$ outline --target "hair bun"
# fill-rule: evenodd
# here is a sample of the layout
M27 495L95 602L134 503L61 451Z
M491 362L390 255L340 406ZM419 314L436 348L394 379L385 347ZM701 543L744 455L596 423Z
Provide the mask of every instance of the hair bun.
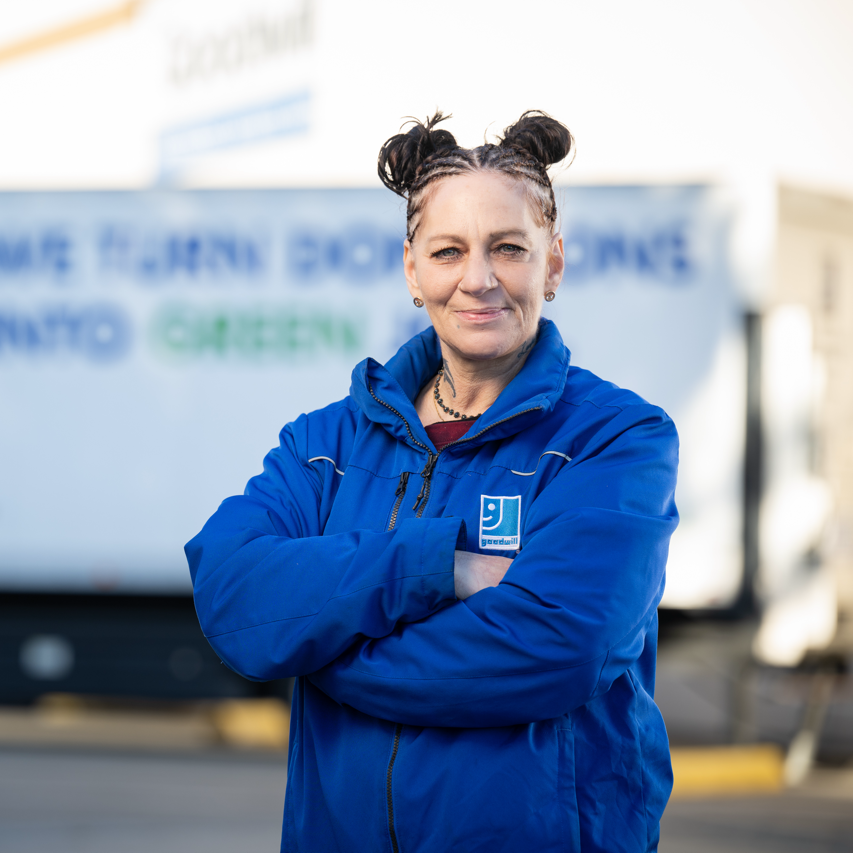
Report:
M528 110L512 125L506 128L500 146L509 147L527 152L546 168L565 159L572 150L574 141L571 133L566 126L540 110Z
M442 111L438 111L423 123L416 119L411 120L413 126L407 132L398 134L388 139L380 150L378 161L378 175L384 185L399 195L405 197L415 182L419 166L431 155L443 149L458 148L455 138L449 131L442 129L434 129L437 124L452 116L443 116Z

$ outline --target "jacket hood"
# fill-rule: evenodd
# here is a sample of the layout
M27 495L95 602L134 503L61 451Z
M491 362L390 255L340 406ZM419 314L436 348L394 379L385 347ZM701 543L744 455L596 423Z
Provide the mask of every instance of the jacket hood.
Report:
M431 326L407 342L384 366L371 358L364 359L353 370L350 394L364 414L375 423L380 424L399 440L432 449L431 444L416 412L413 402L424 385L435 375L442 361L440 340ZM540 320L537 340L523 367L481 417L465 441L492 440L516 433L552 410L563 392L568 375L570 355L555 324L544 318Z

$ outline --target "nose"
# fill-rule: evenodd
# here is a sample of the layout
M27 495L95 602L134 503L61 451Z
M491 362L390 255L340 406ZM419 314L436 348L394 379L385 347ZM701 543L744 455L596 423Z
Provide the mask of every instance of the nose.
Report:
M458 287L470 295L478 297L497 287L498 282L488 253L482 254L478 252L472 252L467 259L463 275Z

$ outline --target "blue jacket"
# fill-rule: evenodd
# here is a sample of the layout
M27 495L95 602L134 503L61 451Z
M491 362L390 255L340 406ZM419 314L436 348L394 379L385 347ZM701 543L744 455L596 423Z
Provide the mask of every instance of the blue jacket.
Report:
M658 603L662 594L668 543L676 524L677 431L663 410L574 366L554 324L543 320L537 342L523 368L465 437L436 454L411 402L440 364L439 342L431 329L414 338L384 367L369 358L355 368L349 397L288 424L243 496L227 498L187 548L200 624L224 663L251 680L295 676L282 850L309 853L391 853L561 851L655 851L660 820L672 784L668 745L662 718L653 701ZM462 601L454 596L454 550L458 549L515 558L503 581Z

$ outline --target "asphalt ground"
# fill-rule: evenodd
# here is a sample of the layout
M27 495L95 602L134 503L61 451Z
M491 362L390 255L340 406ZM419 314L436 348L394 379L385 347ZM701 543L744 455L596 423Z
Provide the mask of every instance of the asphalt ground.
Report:
M183 703L131 703L58 694L45 696L33 707L0 707L0 853L248 853L278 850L286 773L287 705L277 699ZM783 787L784 752L803 722L806 703L814 688L815 669L788 671L756 667L749 656L750 626L685 622L662 626L656 696L672 739L677 788L662 821L660 853L853 853L853 663L836 675L819 738L818 765L797 787Z
M252 756L202 752L189 756L82 752L57 750L11 750L0 751L0 852L5 853L213 853L249 853L278 850L287 761L281 754Z
M771 796L744 796L713 799L681 800L671 801L662 820L660 853L850 853L853 849L853 771L820 770L799 789L783 791Z
M52 746L48 748L0 748L0 853L269 853L278 850L286 768L284 753L205 749L182 755L115 751L90 751ZM853 769L817 769L801 787L770 795L672 800L662 823L661 853L851 853L853 849Z

